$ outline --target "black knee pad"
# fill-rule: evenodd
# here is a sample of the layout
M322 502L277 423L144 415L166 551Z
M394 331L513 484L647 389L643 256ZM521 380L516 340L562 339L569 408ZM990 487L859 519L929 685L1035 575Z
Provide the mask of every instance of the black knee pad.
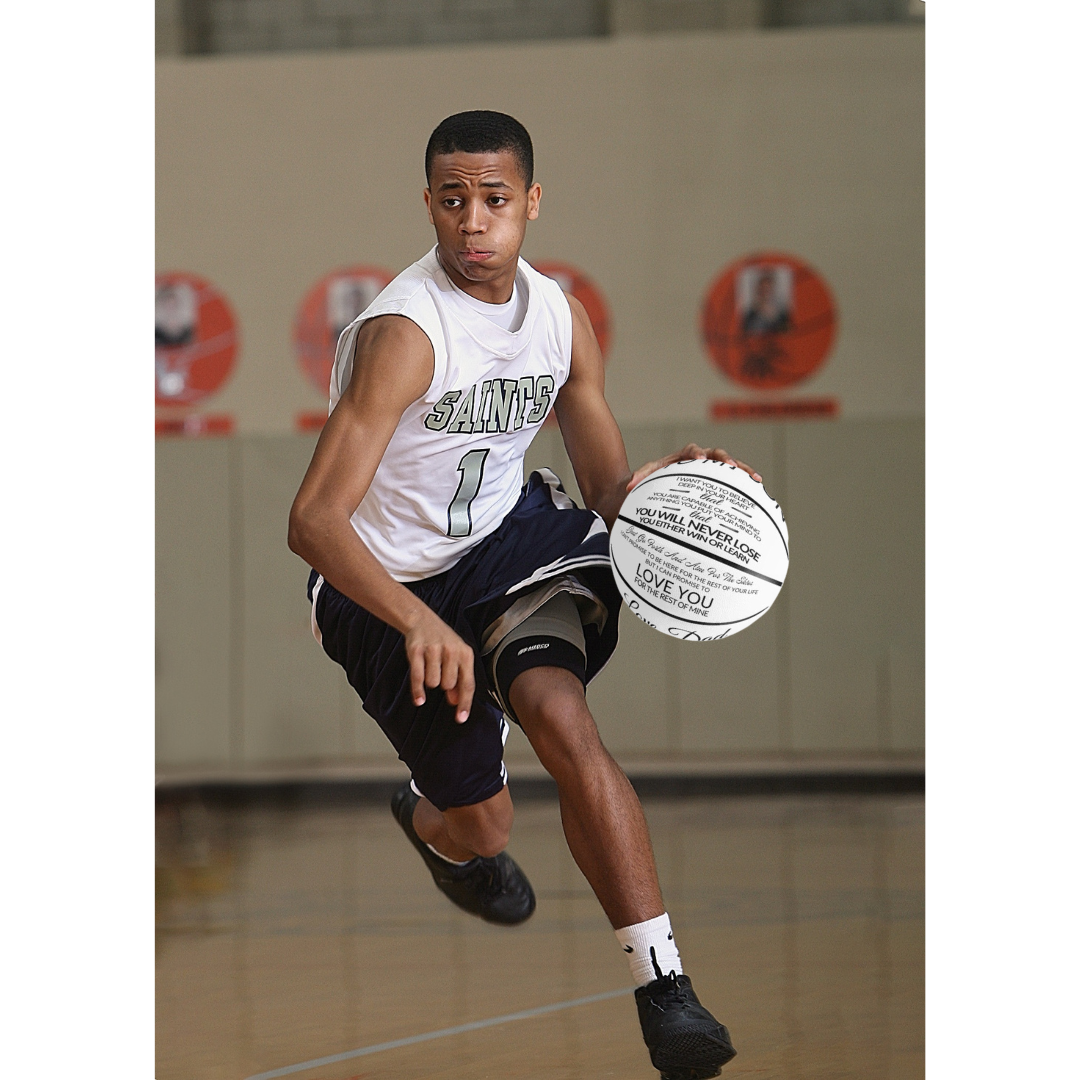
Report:
M576 645L562 638L540 635L521 638L513 642L507 649L503 650L495 666L494 676L502 699L508 704L510 688L515 678L525 671L535 667L548 666L564 668L576 676L585 686L586 658ZM509 717L517 723L517 718L510 712Z
M586 665L585 642L580 620L573 598L567 592L559 592L506 636L490 660L490 673L497 693L508 717L517 723L509 702L510 687L515 678L528 669L543 666L561 667L571 672L585 685Z

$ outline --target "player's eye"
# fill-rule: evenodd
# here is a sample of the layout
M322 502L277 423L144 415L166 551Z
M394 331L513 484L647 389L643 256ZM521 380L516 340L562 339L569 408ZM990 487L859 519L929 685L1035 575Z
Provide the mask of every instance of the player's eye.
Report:
M506 196L502 195L494 195L489 198L489 204L498 206L503 205L507 200Z

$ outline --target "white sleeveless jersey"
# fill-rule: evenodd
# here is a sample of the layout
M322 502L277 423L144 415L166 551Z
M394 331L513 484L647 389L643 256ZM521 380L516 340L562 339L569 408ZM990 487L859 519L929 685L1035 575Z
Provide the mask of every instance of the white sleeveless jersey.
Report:
M393 577L401 582L423 579L445 571L499 526L519 497L525 453L570 372L572 325L570 307L559 286L519 258L516 283L527 303L524 321L517 332L507 331L462 300L453 287L433 250L398 276L339 337L330 390L331 413L351 379L356 334L365 320L390 313L410 318L426 333L434 349L434 378L425 394L405 410L364 499L351 518L355 531Z

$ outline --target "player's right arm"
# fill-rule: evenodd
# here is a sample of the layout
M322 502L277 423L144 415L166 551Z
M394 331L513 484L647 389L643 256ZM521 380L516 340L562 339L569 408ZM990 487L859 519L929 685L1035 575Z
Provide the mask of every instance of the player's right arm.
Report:
M424 687L443 687L460 723L468 718L474 692L473 649L407 588L392 578L359 537L349 520L364 497L404 410L426 392L434 375L434 356L430 340L416 324L403 316L387 315L367 321L358 332L352 379L324 427L290 513L288 546L342 593L404 635L410 666L412 697L418 706L425 701Z

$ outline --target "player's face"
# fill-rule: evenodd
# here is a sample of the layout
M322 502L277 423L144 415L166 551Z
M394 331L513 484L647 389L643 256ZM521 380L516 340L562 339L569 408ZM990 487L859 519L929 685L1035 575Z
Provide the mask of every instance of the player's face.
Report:
M424 193L430 219L436 230L443 265L452 278L459 277L472 284L512 284L516 268L516 260L524 239L527 221L537 218L541 193L539 183L527 189L516 158L510 151L493 153L456 153L436 156L433 161L429 187Z

